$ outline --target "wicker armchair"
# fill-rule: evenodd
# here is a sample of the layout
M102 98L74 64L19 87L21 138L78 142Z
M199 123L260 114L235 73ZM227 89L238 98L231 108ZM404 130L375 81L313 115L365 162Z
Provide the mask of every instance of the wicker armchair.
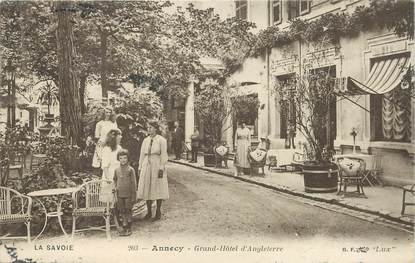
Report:
M350 157L344 158L337 158L337 164L339 168L339 185L337 194L343 194L344 196L348 194L354 194L360 197L367 198L364 192L363 187L364 172L366 167L365 161L359 158L354 158ZM353 183L356 185L357 189L353 192L347 192L347 186ZM343 190L341 189L343 185Z
M73 204L73 214L72 237L76 234L74 233L89 230L100 230L106 232L107 239L111 239L110 231L110 227L111 209L110 203L105 203L100 201L99 198L101 189L101 185L105 180L94 180L85 183L79 187L79 189L72 194ZM105 227L91 227L83 229L76 229L76 220L80 217L103 217L105 221Z
M0 225L7 225L19 223L25 223L27 230L27 236L20 236L12 237L7 234L4 236L0 237L0 240L5 239L27 239L28 242L30 242L30 224L31 216L32 198L28 196L22 194L10 188L4 187L0 187Z
M229 147L226 146L225 143L220 143L214 148L215 154L215 167L218 168L222 168L222 163L224 163L224 167L227 168L228 168L227 160L228 160L229 151Z
M265 176L265 170L264 168L266 164L267 156L268 151L266 149L260 148L253 149L252 147L249 147L248 152L248 159L250 166L250 172L251 176L255 174L254 169L258 169L261 168L262 170L262 176Z

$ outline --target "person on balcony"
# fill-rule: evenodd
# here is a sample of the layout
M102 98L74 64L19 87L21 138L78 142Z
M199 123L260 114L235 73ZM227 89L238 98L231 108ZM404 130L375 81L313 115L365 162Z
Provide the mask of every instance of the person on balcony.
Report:
M241 121L238 128L237 129L235 134L236 142L236 159L237 175L241 174L243 169L250 168L248 157L248 152L251 145L251 132L249 128L247 128L245 122Z

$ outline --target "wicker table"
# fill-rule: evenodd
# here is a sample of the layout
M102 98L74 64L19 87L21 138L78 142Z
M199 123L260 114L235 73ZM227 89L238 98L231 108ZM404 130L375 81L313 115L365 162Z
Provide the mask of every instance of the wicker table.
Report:
M54 217L58 217L58 221L64 235L68 235L67 234L63 226L61 217L63 213L61 210L62 208L62 203L64 195L69 194L70 194L78 189L77 187L72 187L74 188L60 188L50 189L35 191L28 193L27 195L34 198L35 199L40 203L43 208L45 212L45 222L43 227L41 231L36 237L34 240L38 239L44 231L48 222L48 218ZM56 205L56 211L48 211L45 206L40 197L47 197L49 196L58 196L58 202L54 201Z

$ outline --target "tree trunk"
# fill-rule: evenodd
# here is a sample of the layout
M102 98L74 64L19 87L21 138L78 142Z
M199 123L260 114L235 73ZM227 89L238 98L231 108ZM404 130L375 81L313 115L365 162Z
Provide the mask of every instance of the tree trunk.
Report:
M100 42L101 54L101 78L102 96L103 100L104 98L108 99L108 84L106 66L107 68L107 48L108 36L107 32L103 31L102 30L100 36L101 44Z
M80 77L80 84L79 91L80 101L81 113L84 114L85 112L86 107L85 104L85 96L86 84L87 78L88 76L84 74L83 73Z
M12 93L12 97L11 114L11 126L14 127L16 126L16 99L17 101L16 94L16 89L15 74L13 74L11 82Z
M12 97L12 93L11 89L12 84L11 80L8 80L7 85L8 83L8 89L7 96L8 94L7 107L7 127L12 127L12 120L11 122L12 116L12 112L11 108L12 103L11 101Z
M80 145L82 132L81 115L79 92L79 83L77 79L76 72L74 68L73 59L75 55L71 17L72 17L71 6L71 2L56 2L56 10L58 14L57 42L58 52L58 63L59 85L60 108L61 122L61 131L62 135L69 139L71 143Z

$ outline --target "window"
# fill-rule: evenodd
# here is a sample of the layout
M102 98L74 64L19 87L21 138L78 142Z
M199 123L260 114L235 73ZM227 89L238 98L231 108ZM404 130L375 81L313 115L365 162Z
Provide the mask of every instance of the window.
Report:
M410 142L411 136L411 97L406 94L402 89L398 87L391 91L382 95L371 95L370 101L371 103L371 120L372 124L371 130L372 132L371 136L373 141L376 141Z
M298 2L300 2L300 9L299 11L300 15L304 15L309 13L310 11L310 3L311 1L306 0L302 0Z
M235 1L236 7L236 17L242 20L247 20L247 4L247 0L237 0Z
M282 5L281 0L273 0L272 3L271 11L272 13L271 18L272 16L272 24L280 24L282 21L282 15L281 17L282 11Z
M371 133L371 141L377 141L406 142L411 142L411 95L410 89L406 88L401 82L396 88L382 95L370 95L370 111ZM410 84L410 78L407 74L402 81L406 81Z
M307 0L298 0L294 1L288 1L288 19L291 20L299 16L304 15L310 12L310 5L311 1Z

